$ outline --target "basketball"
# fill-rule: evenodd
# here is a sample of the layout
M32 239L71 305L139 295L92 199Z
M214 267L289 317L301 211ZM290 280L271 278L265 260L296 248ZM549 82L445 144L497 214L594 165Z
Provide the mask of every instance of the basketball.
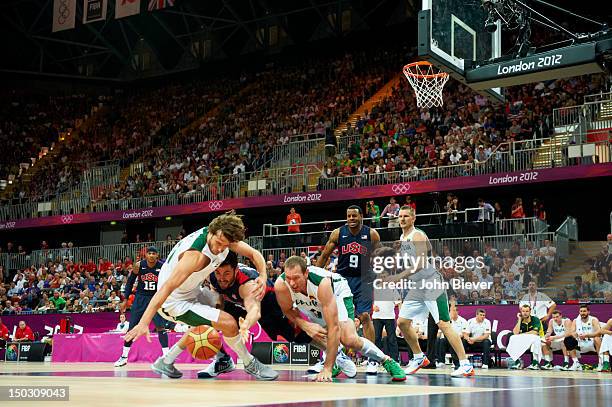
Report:
M204 325L195 328L188 333L188 337L186 347L189 352L195 359L204 360L210 359L218 353L222 345L219 333L214 328Z

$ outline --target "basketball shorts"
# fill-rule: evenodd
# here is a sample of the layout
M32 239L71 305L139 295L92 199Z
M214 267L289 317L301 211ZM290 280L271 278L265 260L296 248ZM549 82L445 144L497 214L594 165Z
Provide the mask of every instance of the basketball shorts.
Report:
M335 297L337 306L338 318L340 323L349 321L353 324L355 317L355 310L353 297ZM323 327L327 326L325 321L322 315L318 312L315 314L313 310L307 309L300 309L307 317L308 315L309 320L322 326Z
M175 322L179 321L193 327L203 325L210 325L214 322L218 321L220 313L219 309L215 308L217 299L216 294L211 291L207 288L202 288L193 299L173 299L169 297L158 311L161 316L167 320Z
M129 322L131 327L136 326L140 321L145 311L148 306L152 296L136 295L134 300L130 309L130 318ZM165 320L161 315L157 314L153 317L153 322L156 328L172 329L175 325L167 320Z
M578 344L578 350L582 353L592 352L596 352L594 340L588 340L584 341L579 339Z
M563 349L564 345L564 339L559 339L561 340L555 340L551 342L550 347L553 351L559 351Z
M439 295L435 301L431 300L418 301L414 300L406 300L403 302L399 312L399 317L408 320L414 320L415 318L426 319L428 318L428 314L431 314L436 324L441 321L450 322L450 315L447 296L445 292L443 294Z
M373 308L373 287L371 283L367 283L360 277L347 276L346 279L353 297L354 306L354 310L357 316L364 313L371 313Z
M612 335L606 334L607 335L603 335L600 349L600 353L608 352L612 355Z

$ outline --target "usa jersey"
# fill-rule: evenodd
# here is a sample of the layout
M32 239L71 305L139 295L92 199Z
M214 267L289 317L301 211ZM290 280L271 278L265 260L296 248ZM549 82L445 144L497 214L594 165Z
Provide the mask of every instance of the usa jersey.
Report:
M259 277L259 273L255 269L239 263L234 284L226 289L222 289L219 284L214 273L211 274L209 278L212 286L217 293L222 296L225 302L230 302L244 309L244 300L240 297L239 290L240 286ZM274 287L272 282L268 279L266 287L266 295L270 292L274 292Z
M339 229L338 244L338 260L336 269L336 273L344 277L362 277L362 268L369 271L369 258L371 250L371 241L370 228L367 226L362 226L361 230L354 236L350 231L348 225L344 225Z
M156 293L159 273L163 264L159 259L154 266L150 268L148 265L146 260L141 260L138 265L139 269L137 278L138 280L136 292L137 295L152 296Z

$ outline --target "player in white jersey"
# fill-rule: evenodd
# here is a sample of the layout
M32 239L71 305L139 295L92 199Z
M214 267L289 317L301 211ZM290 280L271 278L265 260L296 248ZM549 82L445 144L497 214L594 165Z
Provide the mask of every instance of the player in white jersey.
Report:
M561 370L565 371L569 369L569 354L565 342L571 341L572 329L572 323L568 318L564 318L559 310L554 310L545 336L545 343L542 344L542 352L546 363L540 367L545 370L550 370L554 367L552 363L554 351L562 350L564 361Z
M414 355L406 369L406 374L413 374L421 368L430 365L428 358L423 354L418 342L418 337L412 323L415 318L420 317L427 319L429 312L457 355L461 366L450 374L454 377L475 375L473 367L467 358L460 336L451 328L447 294L445 289L439 289L428 290L419 288L423 281L433 281L442 283L443 279L434 266L429 264L428 257L431 250L431 245L425 233L414 226L416 214L413 208L409 206L405 206L400 209L399 220L402 233L400 238L402 255L406 254L414 259L411 270L406 270L395 277L406 276L417 284L417 289L409 290L399 312L398 325Z
M603 362L601 372L611 372L610 361L610 355L612 352L612 318L607 321L606 325L600 324L601 327L599 333L602 337L601 345L600 350L600 354L603 358Z
M579 315L572 323L572 335L577 341L577 347L580 353L593 352L599 353L599 351L601 344L601 338L598 333L600 329L600 325L598 319L590 314L589 308L587 304L582 304L579 311ZM567 349L574 351L574 355L572 357L574 362L570 370L581 370L581 365L575 355L575 349ZM602 367L602 358L600 354L599 367Z
M308 267L304 259L298 256L291 256L285 263L285 270L275 282L275 294L282 311L293 325L297 326L327 351L323 369L316 376L316 381L327 381L331 380L336 359L340 344L359 351L365 356L380 363L391 374L393 381L405 381L405 375L398 363L384 353L369 340L358 336L356 330L354 322L355 314L352 294L346 279L338 274L330 272L315 266ZM300 311L311 320L307 321L300 316Z
M203 289L202 282L224 261L230 249L240 255L250 258L260 275L255 281L258 301L264 297L267 277L265 261L262 254L244 242L244 225L240 217L232 214L225 214L214 219L209 225L192 233L177 243L170 253L159 274L157 292L151 300L139 323L129 331L125 338L126 341L134 340L143 335L150 341L148 325L157 312L166 319L176 322L180 321L194 328L203 325L210 325L223 333L225 343L243 360L247 372L260 380L273 380L278 377L278 373L264 365L250 354L245 347L244 340L248 335L248 328L257 321L243 321L240 326L230 314L215 308L208 289ZM151 367L154 371L172 378L179 378L183 374L174 367L174 361L186 347L188 332L170 350L165 356L159 358Z

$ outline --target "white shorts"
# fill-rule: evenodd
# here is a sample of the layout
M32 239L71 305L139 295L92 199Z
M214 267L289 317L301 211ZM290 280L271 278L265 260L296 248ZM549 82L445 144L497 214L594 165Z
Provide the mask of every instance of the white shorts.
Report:
M550 345L550 348L554 351L558 351L563 349L564 345L564 341L565 340L562 339L553 341L552 342Z
M579 339L578 344L578 349L580 353L595 352L596 352L595 345L594 341L590 340L591 341L580 341Z
M603 335L603 336L600 349L600 353L608 352L612 355L612 335L606 334L607 335Z
M411 300L406 300L403 302L399 312L399 317L408 320L413 320L418 318L427 320L430 312L436 324L441 320L449 322L450 320L448 304L446 295L445 293L436 300L415 301Z
M352 324L355 316L354 310L353 297L339 297L335 296L337 308L338 320L340 323L350 321ZM311 311L306 309L300 309L309 319L312 322L322 326L323 327L327 326L324 318L320 318Z
M165 319L175 322L179 321L191 326L209 325L213 322L217 322L220 314L220 310L215 308L217 299L216 294L206 288L202 288L200 292L191 300L175 300L170 297L166 300L158 312Z

